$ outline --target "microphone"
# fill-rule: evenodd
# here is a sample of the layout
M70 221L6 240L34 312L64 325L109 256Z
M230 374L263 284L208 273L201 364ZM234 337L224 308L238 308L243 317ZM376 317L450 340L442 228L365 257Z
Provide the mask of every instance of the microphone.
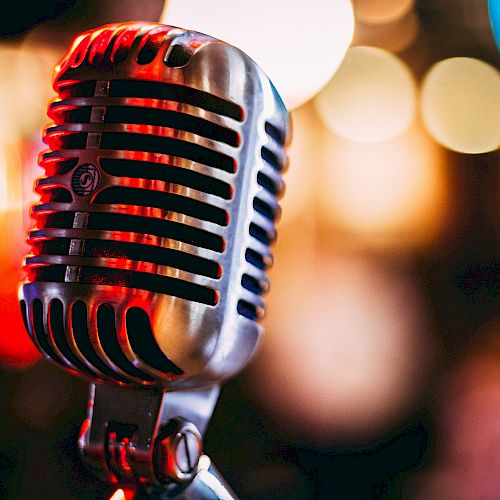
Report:
M288 112L271 82L254 61L237 48L204 34L159 24L127 23L106 26L80 34L55 69L53 85L58 96L49 104L48 115L54 122L44 130L44 141L50 149L40 154L39 163L46 173L34 185L41 198L31 209L35 224L27 236L32 251L23 262L27 277L20 287L21 311L30 337L45 357L76 375L91 380L88 416L83 426L79 444L86 458L108 479L133 479L152 484L191 481L197 471L163 473L161 459L195 436L196 448L201 450L201 438L215 405L220 383L244 367L254 351L263 329L258 322L264 311L262 296L269 286L266 271L273 261L270 247L276 237L275 224L281 210L277 201L283 190L282 172L287 168L286 146L291 136ZM176 421L174 435L185 436L172 446L172 421Z

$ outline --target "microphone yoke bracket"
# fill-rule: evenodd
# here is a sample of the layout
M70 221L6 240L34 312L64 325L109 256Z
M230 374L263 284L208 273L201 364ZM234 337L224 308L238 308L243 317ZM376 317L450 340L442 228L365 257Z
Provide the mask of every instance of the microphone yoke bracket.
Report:
M182 391L172 391L153 389L116 387L109 384L90 384L86 418L82 426L78 443L83 458L92 471L103 480L115 483L136 483L146 486L158 486L179 492L192 482L199 470L199 462L203 452L202 438L213 412L219 393L219 386L215 385L200 390Z

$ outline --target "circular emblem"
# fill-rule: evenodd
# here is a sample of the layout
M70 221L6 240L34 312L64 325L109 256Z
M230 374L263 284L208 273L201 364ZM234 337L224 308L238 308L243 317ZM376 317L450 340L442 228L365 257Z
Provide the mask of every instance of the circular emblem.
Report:
M99 170L92 164L83 164L77 168L72 177L72 188L75 193L80 196L86 196L92 194L96 189L100 180Z

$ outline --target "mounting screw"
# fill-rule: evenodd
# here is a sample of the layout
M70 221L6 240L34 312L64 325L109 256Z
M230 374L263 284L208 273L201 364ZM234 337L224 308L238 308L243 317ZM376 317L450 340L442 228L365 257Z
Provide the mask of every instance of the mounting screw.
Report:
M197 474L199 460L202 454L202 437L196 426L190 422L181 418L177 418L168 422L166 426L160 433L156 443L154 456L155 470L158 479L161 483L165 483L173 481L185 483L191 481Z

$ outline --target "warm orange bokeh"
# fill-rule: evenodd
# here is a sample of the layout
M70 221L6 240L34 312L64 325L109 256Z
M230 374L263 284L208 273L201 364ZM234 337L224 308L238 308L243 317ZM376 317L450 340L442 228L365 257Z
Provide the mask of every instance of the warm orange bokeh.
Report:
M415 126L403 134L389 141L370 144L355 143L330 134L325 143L323 181L320 186L322 212L334 228L340 232L362 240L364 244L378 249L397 250L424 248L437 239L452 216L451 187L448 181L448 170L445 153L419 126Z
M18 143L11 145L5 145L2 157L0 159L0 184L3 188L0 193L0 308L2 315L2 332L0 336L0 365L6 366L10 368L23 368L37 360L40 356L28 335L23 324L17 294L18 285L22 278L21 264L23 255L28 251L24 240L28 222L27 211L28 200L24 200L21 156L22 144Z
M14 240L5 223L0 223L0 238L2 242L0 254L0 308L2 320L2 333L0 337L0 365L6 366L10 368L23 368L37 360L40 356L27 333L22 320L17 293L17 288L22 276L20 268L21 260L20 250L23 246L14 251L9 243ZM1 216L13 216L11 212ZM12 251L5 252L6 247Z

